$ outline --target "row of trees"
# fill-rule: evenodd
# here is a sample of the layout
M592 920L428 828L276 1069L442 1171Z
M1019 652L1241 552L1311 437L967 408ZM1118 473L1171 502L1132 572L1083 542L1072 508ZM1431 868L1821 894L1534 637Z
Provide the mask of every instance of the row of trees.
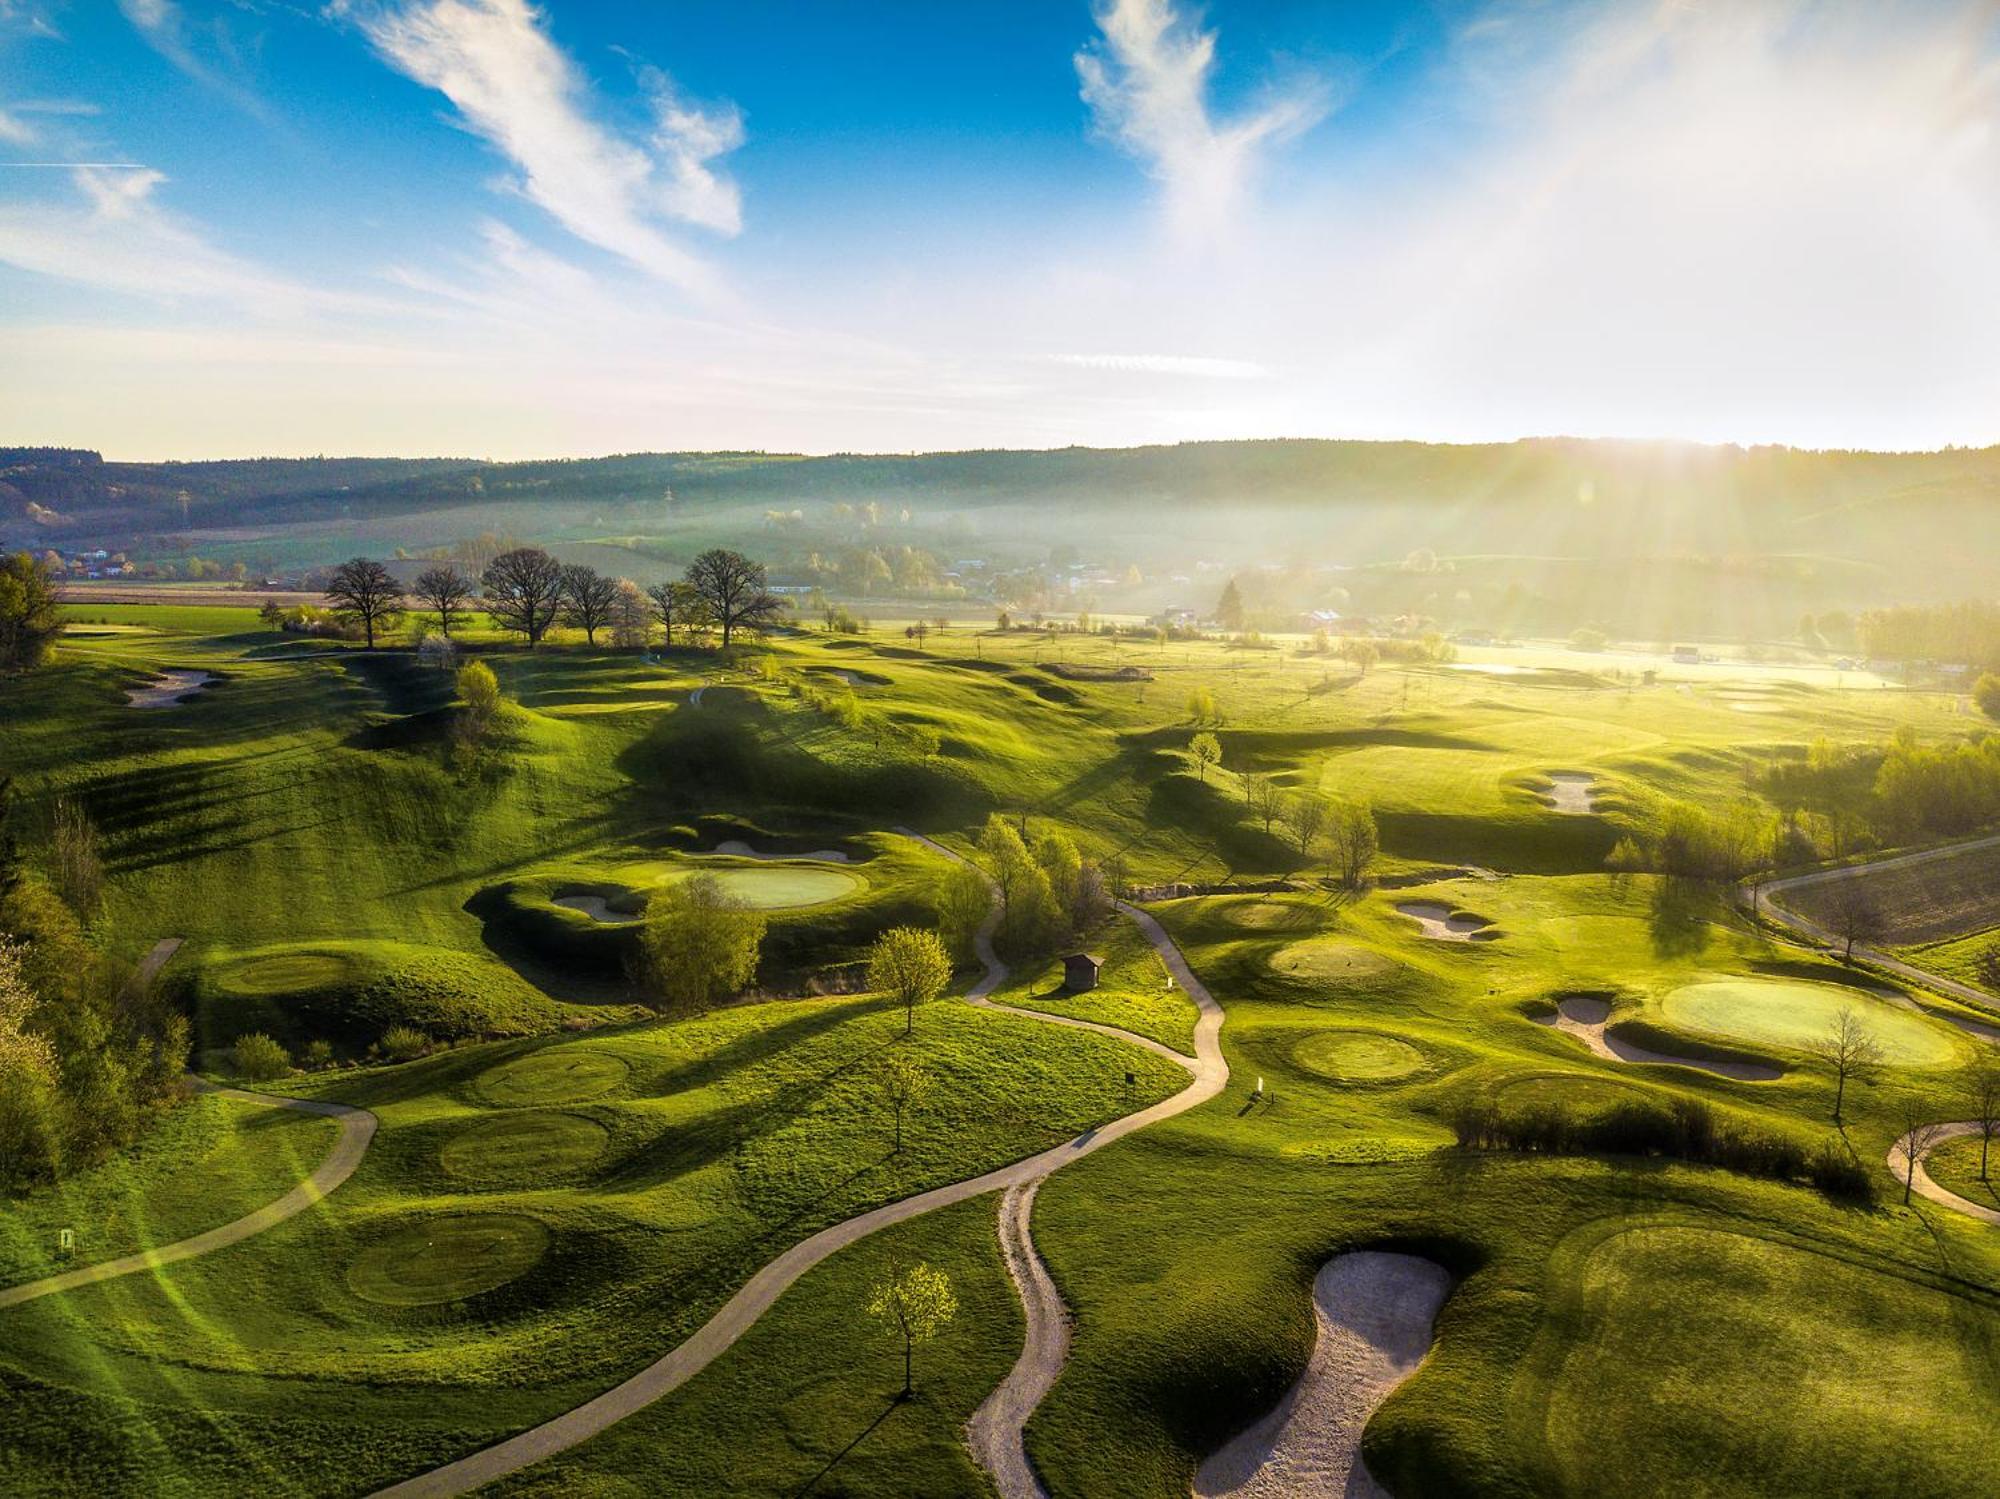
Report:
M1759 787L1779 811L1798 858L1811 858L1817 850L1840 859L1872 840L1885 843L1968 832L2000 818L2000 734L1925 745L1910 725L1903 725L1882 751L1833 745L1824 739L1814 742L1804 759L1776 765L1763 776Z
M1333 799L1312 790L1286 791L1268 772L1246 771L1238 777L1247 811L1261 822L1265 836L1273 836L1280 825L1297 853L1309 866L1323 861L1330 877L1349 889L1361 889L1380 852L1379 828L1368 802ZM1209 770L1221 762L1222 745L1214 733L1200 732L1191 737L1188 754L1204 784Z
M628 580L611 578L584 564L564 564L540 547L516 547L493 556L475 580L449 561L426 568L406 591L382 562L357 556L334 570L323 590L337 617L357 629L368 648L403 621L414 600L447 638L480 607L504 630L520 635L533 648L558 624L580 630L593 647L602 631L624 646L643 646L657 622L670 646L679 638L689 645L717 629L726 649L739 633L766 631L782 619L784 602L769 590L763 565L731 550L716 548L698 555L680 580L661 583L643 591Z

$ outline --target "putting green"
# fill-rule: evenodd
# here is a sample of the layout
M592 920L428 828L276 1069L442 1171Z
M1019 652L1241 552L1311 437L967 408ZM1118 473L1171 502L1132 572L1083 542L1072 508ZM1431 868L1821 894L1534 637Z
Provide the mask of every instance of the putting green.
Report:
M1494 1099L1510 1113L1522 1112L1543 1104L1558 1105L1573 1113L1588 1116L1599 1115L1619 1105L1648 1101L1659 1097L1642 1088L1614 1080L1579 1074L1538 1073L1509 1079L1496 1088Z
M821 904L841 898L861 886L859 877L843 871L817 866L776 864L757 868L677 869L663 876L662 883L706 873L715 877L727 894L753 909L787 909Z
M440 1164L453 1176L472 1181L511 1181L540 1178L577 1171L603 1154L609 1134L599 1123L578 1115L559 1112L521 1112L484 1120L455 1134L440 1151Z
M1407 1077L1425 1068L1426 1056L1417 1048L1397 1038L1372 1032L1335 1030L1316 1033L1293 1044L1292 1059L1303 1070L1336 1082L1353 1083L1385 1082Z
M525 1107L577 1102L599 1097L623 1083L630 1070L624 1059L604 1051L556 1046L542 1049L487 1069L475 1082L476 1091L487 1101L500 1107Z
M1287 945L1271 957L1270 965L1274 971L1289 978L1322 982L1345 982L1387 973L1396 967L1395 961L1369 947L1340 939L1315 939Z
M1318 924L1318 914L1309 906L1278 900L1255 900L1250 902L1232 904L1218 913L1227 924L1242 930L1259 931L1307 929Z
M1754 1043L1804 1049L1825 1038L1843 1007L1853 1010L1882 1049L1885 1061L1899 1065L1933 1066L1951 1063L1958 1057L1958 1046L1942 1024L1843 986L1802 981L1746 978L1709 981L1681 987L1667 996L1662 1007L1667 1021L1688 1030Z
M224 964L215 982L225 992L250 997L268 997L327 989L348 980L355 970L352 962L341 955L323 951L303 950L262 955Z
M535 1219L513 1214L469 1214L414 1223L393 1231L364 1250L349 1266L346 1279L353 1294L380 1304L407 1307L439 1304L482 1294L514 1280L534 1266L546 1251L550 1236L546 1227Z

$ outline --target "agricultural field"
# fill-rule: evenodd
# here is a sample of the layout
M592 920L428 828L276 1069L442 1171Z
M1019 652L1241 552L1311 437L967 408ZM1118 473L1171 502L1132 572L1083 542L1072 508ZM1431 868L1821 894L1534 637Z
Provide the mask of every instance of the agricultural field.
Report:
M194 1070L237 1086L237 1042L262 1033L305 1068L247 1086L306 1111L206 1093L169 1112L139 1145L0 1204L0 1492L439 1493L1017 1495L1012 1450L1056 1499L1210 1493L1202 1462L1279 1408L1316 1354L1321 1267L1360 1249L1443 1267L1443 1305L1416 1318L1411 1362L1353 1426L1365 1472L1396 1495L1988 1495L2000 1490L2000 1226L1920 1195L1907 1204L1886 1160L1912 1119L1958 1121L1994 1015L1844 964L1749 916L1727 887L1606 866L1667 800L1725 809L1815 741L1879 747L1903 724L1929 742L1965 736L1962 701L1845 673L1534 648L1359 668L1287 636L1261 647L971 627L845 635L786 629L738 651L591 648L565 631L530 652L474 620L461 648L491 666L507 705L496 739L468 753L454 679L415 656L281 636L242 609L91 604L43 673L0 681L0 753L28 827L60 795L85 807L102 837L105 887L92 938L124 969L178 938L155 983L190 1014ZM1044 951L994 953L990 926L960 935L953 992L909 1011L867 981L870 946L892 927L949 927L949 890L990 817L1062 833L1142 900ZM701 875L769 923L754 978L737 1002L662 1016L637 974L647 911ZM1875 874L1905 950L1972 931L1992 855ZM1259 787L1371 807L1382 847L1364 889L1337 887L1318 845L1254 804ZM240 1224L359 1137L349 1176L278 1222L137 1273L37 1292L43 1279ZM867 1304L913 1263L947 1276L956 1311L917 1352L906 1399L903 1346ZM1995 1203L1968 1138L1930 1155L1931 1179L1975 1206ZM1875 1058L1838 1087L1822 1043L1845 1015ZM1067 992L1060 957L1079 949L1104 960L1095 989ZM1040 1265L1069 1341L1047 1362L1048 1299L1019 1295ZM1026 1344L1045 1387L995 1414ZM884 1101L898 1065L930 1081L902 1115Z

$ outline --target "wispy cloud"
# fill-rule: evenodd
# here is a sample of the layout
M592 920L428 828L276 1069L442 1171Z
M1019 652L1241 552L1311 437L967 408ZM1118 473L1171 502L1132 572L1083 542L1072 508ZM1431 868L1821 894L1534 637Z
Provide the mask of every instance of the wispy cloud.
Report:
M37 132L19 117L18 113L0 106L0 142L8 145L25 146L34 144L39 139Z
M226 20L218 17L193 28L177 0L118 0L119 9L152 49L179 70L261 120L269 114L261 98L238 76L241 70ZM219 67L201 54L203 50L220 56L224 65ZM197 33L203 39L198 49Z
M1265 378L1271 373L1264 365L1248 360L1199 356L1154 354L1070 353L1050 356L1052 362L1073 367L1122 373L1154 374L1209 379L1248 380Z
M450 98L464 125L506 155L519 170L516 190L556 218L569 232L672 284L704 293L715 287L714 269L662 228L661 220L677 220L733 234L741 223L737 190L710 165L741 141L741 124L733 109L708 113L685 103L661 75L653 74L657 124L649 150L593 119L587 85L569 57L553 42L542 14L521 0L422 0L400 8L352 7L347 11L385 61L412 79Z
M1270 93L1263 102L1233 118L1218 120L1208 99L1215 67L1216 35L1177 13L1170 0L1106 0L1094 12L1101 39L1074 56L1082 93L1102 134L1144 163L1164 187L1171 219L1185 234L1204 239L1227 227L1242 205L1261 150L1300 134L1323 118L1333 103L1328 85L1316 77Z

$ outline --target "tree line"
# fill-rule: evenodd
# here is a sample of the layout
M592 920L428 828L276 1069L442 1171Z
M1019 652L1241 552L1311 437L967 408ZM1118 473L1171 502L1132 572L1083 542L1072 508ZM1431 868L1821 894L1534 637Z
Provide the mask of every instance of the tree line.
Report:
M702 552L680 578L643 589L629 580L612 578L584 564L564 564L542 548L518 546L492 556L475 579L452 561L427 567L406 590L383 562L359 556L335 568L323 589L333 615L373 649L380 636L395 630L415 607L448 639L480 608L504 631L520 636L533 649L557 624L582 631L593 647L603 632L617 645L633 649L648 644L657 625L667 645L700 643L718 630L725 650L743 633L763 633L782 621L786 604L769 589L764 565L723 547Z

